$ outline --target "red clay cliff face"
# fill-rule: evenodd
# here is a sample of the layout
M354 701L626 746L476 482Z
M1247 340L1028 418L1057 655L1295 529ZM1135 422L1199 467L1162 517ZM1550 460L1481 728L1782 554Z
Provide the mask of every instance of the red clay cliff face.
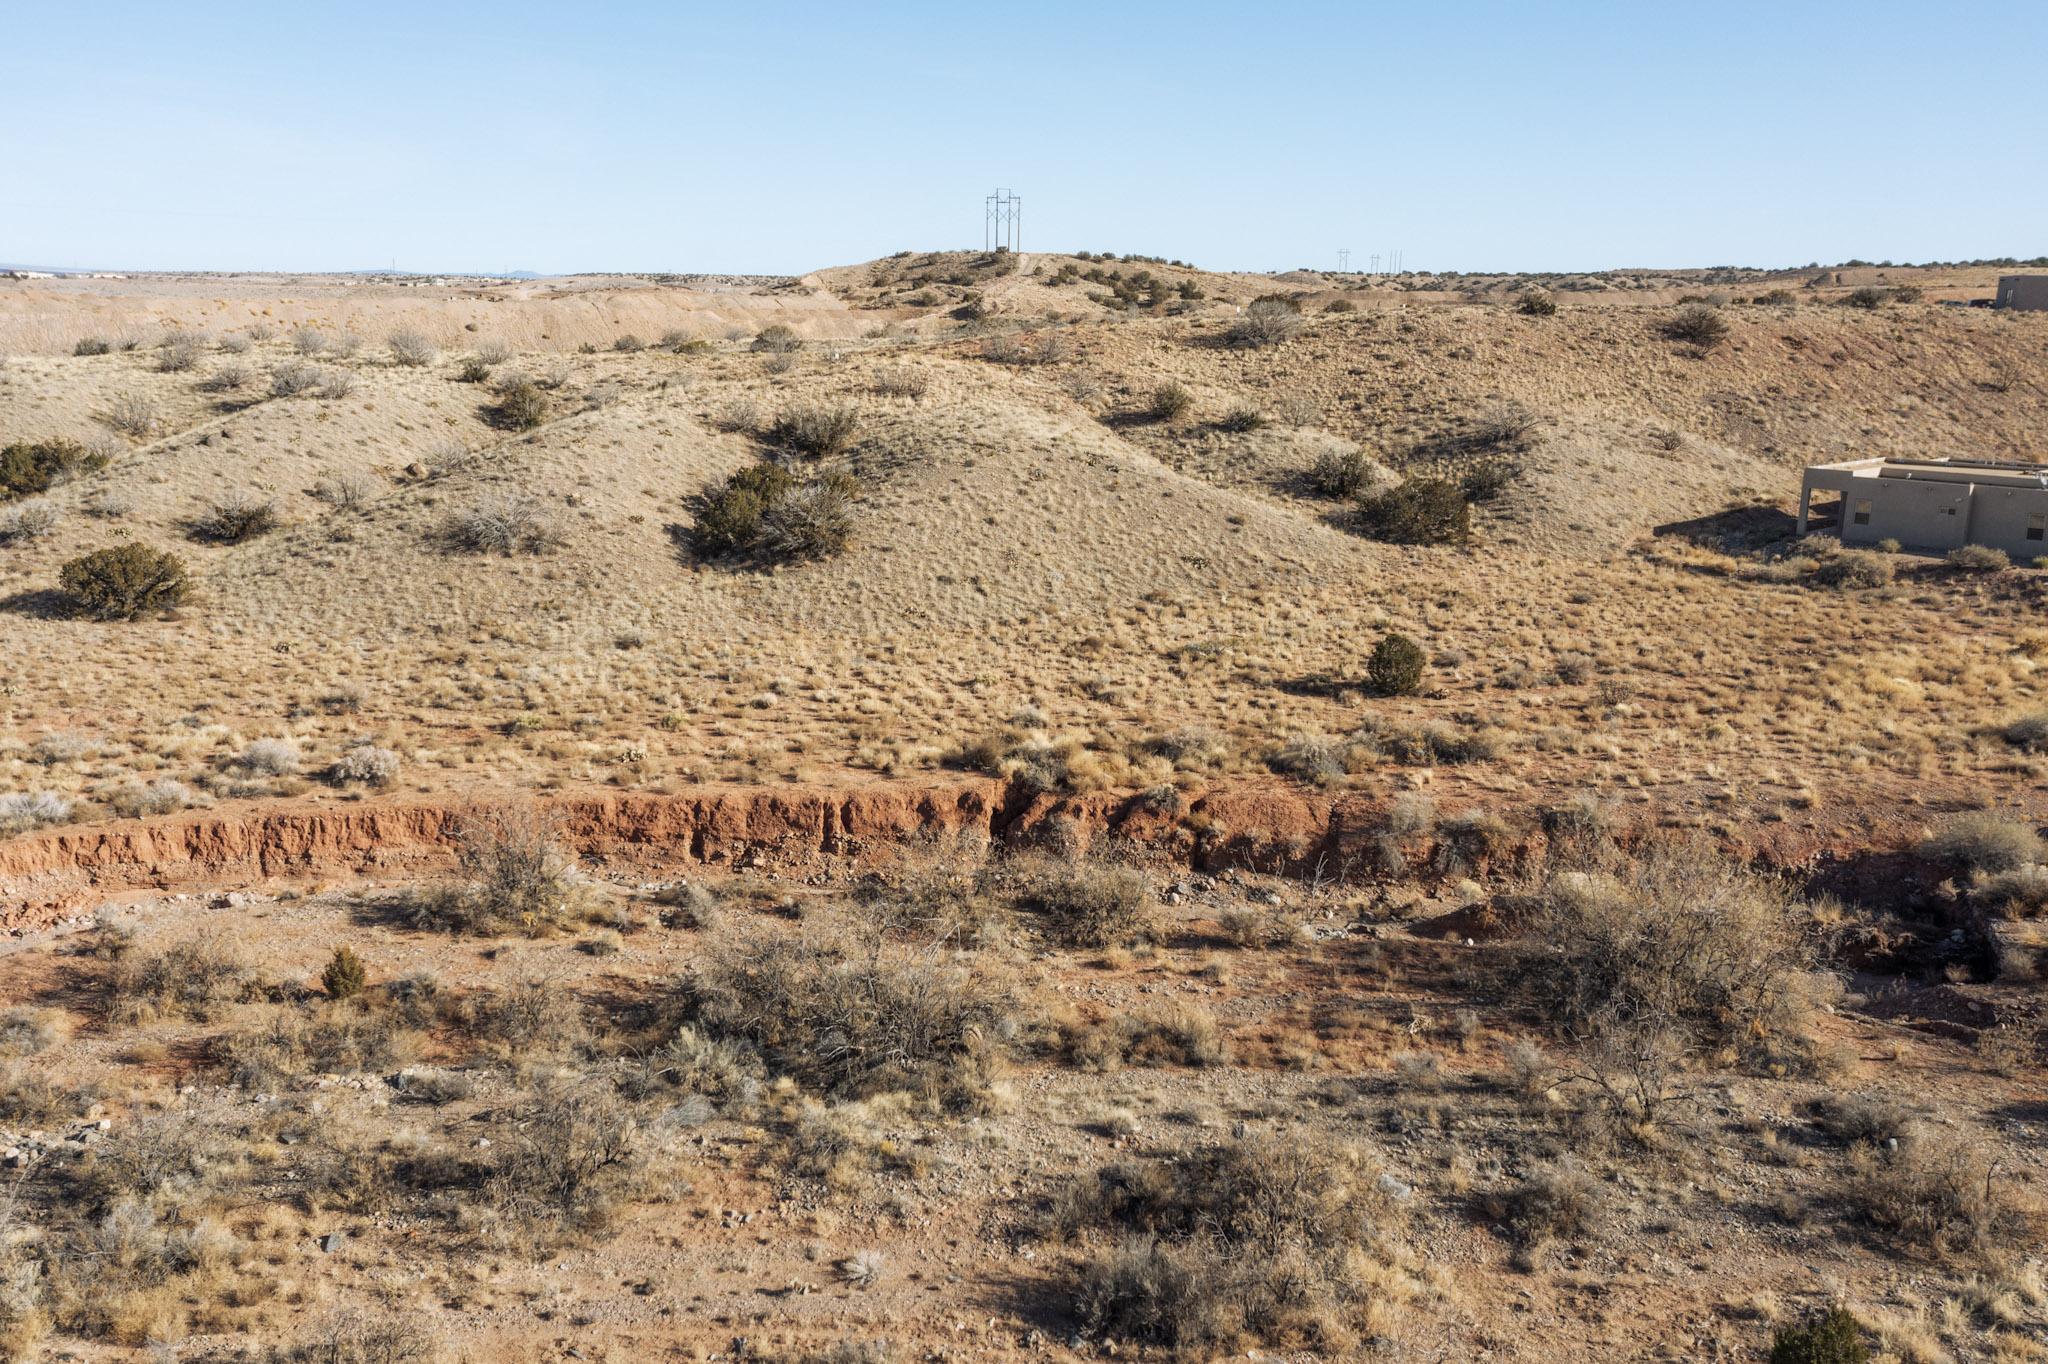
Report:
M1033 791L982 776L835 786L709 787L679 794L603 793L545 797L538 802L559 824L564 838L600 867L645 875L673 874L704 865L768 865L784 869L884 856L919 836L965 835L1009 846L1043 844L1081 849L1104 840L1126 840L1160 859L1209 870L1235 866L1273 874L1351 879L1376 877L1384 863L1387 802L1371 794L1317 792L1278 782L1249 780L1219 786L1178 808L1164 809L1123 792L1073 795ZM0 842L0 930L32 931L89 908L106 896L140 890L219 889L343 877L394 879L435 874L451 866L467 804L386 800L347 804L254 806L61 829ZM1746 850L1775 866L1811 869L1827 858L1824 846L1777 831ZM1526 817L1511 822L1527 831L1473 872L1496 874L1530 864L1542 854L1540 821ZM1426 835L1401 845L1404 861L1421 871L1436 863L1437 847ZM1879 830L1865 829L1856 843L1867 847Z

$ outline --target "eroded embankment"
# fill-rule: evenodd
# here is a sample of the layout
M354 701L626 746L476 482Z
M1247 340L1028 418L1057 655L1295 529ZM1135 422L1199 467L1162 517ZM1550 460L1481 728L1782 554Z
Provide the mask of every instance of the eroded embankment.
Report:
M706 787L682 793L590 793L537 798L569 843L600 865L654 876L708 864L773 866L784 870L884 856L919 836L968 834L1006 845L1051 842L1083 847L1106 838L1127 840L1159 858L1208 870L1234 865L1268 873L1344 879L1378 874L1388 863L1388 813L1385 798L1355 792L1323 793L1265 780L1225 784L1172 808L1123 793L1072 795L1038 792L981 776L954 779L808 787ZM437 872L451 864L465 817L498 801L372 801L341 804L278 804L64 828L0 842L0 930L32 931L91 908L104 897L141 890L224 889L359 876L394 879ZM1477 855L1459 849L1459 865L1527 861L1542 850L1542 821L1525 811L1512 838ZM1812 868L1832 851L1783 835L1749 852L1782 867ZM1402 860L1421 869L1441 864L1444 847L1431 835L1398 841ZM524 805L536 798L505 796L503 805Z

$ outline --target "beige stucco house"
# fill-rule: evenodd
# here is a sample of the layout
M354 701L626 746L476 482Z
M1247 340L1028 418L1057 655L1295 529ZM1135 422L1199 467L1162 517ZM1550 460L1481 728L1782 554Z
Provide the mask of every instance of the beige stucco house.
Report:
M2031 275L2010 275L2000 277L1993 306L2001 309L2048 310L2048 274Z
M1889 539L1908 549L1942 552L1968 544L1996 547L2022 564L2048 554L2048 465L1876 457L1809 467L1805 472L1798 512L1798 533L1807 534L1812 514L1834 512L1843 544L1873 544ZM1814 508L1815 492L1839 493L1839 508Z

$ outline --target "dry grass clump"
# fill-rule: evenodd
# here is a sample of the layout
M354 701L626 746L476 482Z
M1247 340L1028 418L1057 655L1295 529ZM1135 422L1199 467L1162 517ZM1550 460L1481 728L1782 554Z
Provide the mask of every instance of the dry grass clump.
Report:
M416 927L451 932L489 935L516 931L537 936L565 927L589 904L591 892L574 859L561 845L557 831L547 819L531 809L471 813L460 823L458 857L460 880L413 893L405 904L406 915Z
M1964 874L1988 875L2017 872L2042 862L2048 854L2038 833L2030 826L1990 812L1968 812L1952 818L1918 844L1918 855Z
M110 405L103 419L113 430L137 439L146 438L158 429L162 420L160 411L154 402L139 395L123 395Z
M1608 1217L1608 1202L1601 1183L1580 1163L1568 1159L1536 1168L1510 1188L1485 1200L1486 1209L1519 1243L1518 1261L1526 1268L1533 1268L1544 1246L1553 1241L1579 1239L1596 1233Z
M505 555L547 553L561 546L565 538L559 521L539 498L517 492L484 494L470 505L450 513L440 525L440 540L451 551Z
M0 511L0 545L24 544L45 538L56 529L62 518L56 508L47 501L37 500L19 504Z
M382 486L376 477L368 473L344 471L323 478L317 482L312 491L313 496L340 511L359 511L377 496Z
M214 1056L224 1076L245 1089L274 1091L303 1076L318 1074L358 1074L389 1069L409 1058L418 1049L420 1038L385 1012L324 1003L308 1008L287 1007L273 1011L260 1027L226 1034L214 1041Z
M1775 1063L1803 1059L1811 1043L1805 1029L1820 998L1817 984L1807 973L1809 956L1797 907L1783 885L1746 869L1702 843L1672 840L1598 870L1553 872L1527 906L1528 947L1520 982L1526 1001L1581 1045L1579 1079L1590 1085L1627 1121L1650 1122L1666 1096L1666 1083L1685 1055L1699 1048L1732 1048Z
M930 391L931 380L929 373L923 369L907 366L900 366L877 373L872 383L872 389L878 396L895 397L920 400Z
M1008 1029L1006 992L974 968L950 963L933 951L896 947L827 930L797 938L763 935L739 938L712 951L684 982L683 999L693 1025L714 1040L741 1045L758 1054L769 1070L828 1098L851 1099L904 1090L950 1109L976 1109L985 1103Z
M1993 547L1980 545L1966 545L1950 550L1946 556L1946 562L1952 567L1961 571L1984 573L2004 571L2010 567L2010 558L2004 550Z
M270 395L280 399L294 397L315 389L323 381L323 371L317 367L297 361L291 361L272 369Z
M165 777L146 781L131 778L104 796L105 803L117 814L125 818L147 817L172 813L203 803L203 798L183 783L171 778Z
M259 739L251 743L239 752L232 761L232 765L249 774L259 776L278 776L296 773L300 767L301 755L297 744L287 739Z
M389 785L396 777L401 765L399 755L390 749L363 742L347 747L326 770L325 778L337 787L358 784L380 787Z
M222 365L197 385L202 391L214 393L238 392L247 387L253 377L252 372L244 365L231 363Z
M17 793L0 796L0 835L9 836L68 822L73 815L74 803L65 797L49 792Z
M1054 1208L1053 1230L1067 1234L1098 1227L1122 1233L1120 1241L1085 1258L1070 1279L1074 1310L1088 1331L1179 1350L1235 1349L1252 1342L1343 1355L1356 1345L1354 1321L1362 1307L1371 1259L1390 1251L1402 1220L1397 1203L1355 1152L1309 1139L1252 1138L1195 1152L1175 1161L1112 1164L1071 1187Z

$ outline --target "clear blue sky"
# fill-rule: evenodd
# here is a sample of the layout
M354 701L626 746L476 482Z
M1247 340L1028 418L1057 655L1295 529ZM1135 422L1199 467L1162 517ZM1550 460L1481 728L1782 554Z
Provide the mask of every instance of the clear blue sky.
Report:
M1069 4L521 3L10 3L0 10L0 262L133 268L671 270L790 272L916 248L979 246L983 195L1004 184L1026 197L1025 248L1141 251L1219 268L1286 268L1402 248L1409 268L1522 270L2038 255L2048 243L2048 3L1737 3Z

